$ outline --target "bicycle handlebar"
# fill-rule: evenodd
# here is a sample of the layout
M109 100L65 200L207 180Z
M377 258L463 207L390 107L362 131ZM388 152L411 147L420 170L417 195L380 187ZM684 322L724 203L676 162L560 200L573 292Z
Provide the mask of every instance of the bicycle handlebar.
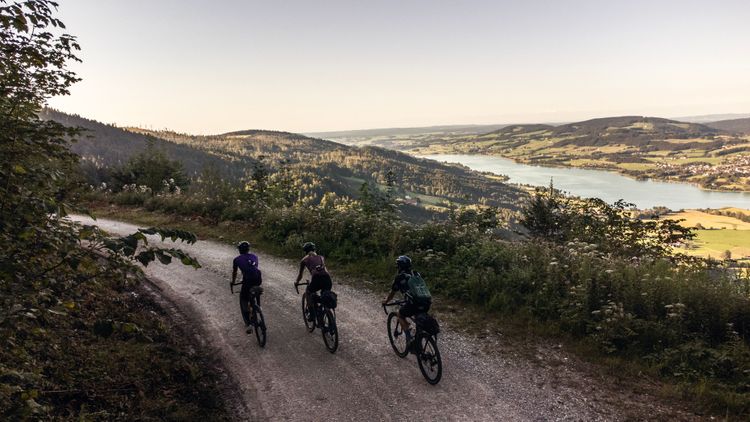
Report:
M383 309L385 314L388 314L387 307L390 306L398 306L403 304L407 302L404 300L399 300L401 301L396 301L388 303L382 304Z
M241 285L243 283L241 282L236 283L230 282L230 288L231 294L234 294L233 287L237 285Z
M294 284L295 289L297 294L299 294L299 290L298 287L300 286L307 285L309 284L309 280L304 280L306 281L302 283L296 282Z

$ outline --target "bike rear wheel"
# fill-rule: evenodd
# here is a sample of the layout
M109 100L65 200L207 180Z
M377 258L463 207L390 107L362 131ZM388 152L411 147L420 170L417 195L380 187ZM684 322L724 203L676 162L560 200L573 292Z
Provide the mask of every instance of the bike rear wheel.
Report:
M427 334L420 334L417 339L417 343L418 349L417 354L417 358L420 370L422 374L429 384L435 385L440 381L442 374L442 364L440 354L435 337Z
M399 357L404 358L408 355L406 337L402 327L401 326L397 313L391 312L388 317L387 324L389 341L394 351Z
M315 318L311 322L309 319L310 314L308 310L307 303L307 295L303 294L302 299L302 313L304 322L307 330L310 332L314 331L315 327Z
M267 332L263 314L260 307L256 307L255 312L255 335L257 340L260 347L264 347L266 343L267 337Z
M336 321L334 313L330 310L326 309L323 315L323 324L321 328L322 333L324 342L329 352L335 353L338 347L339 342Z

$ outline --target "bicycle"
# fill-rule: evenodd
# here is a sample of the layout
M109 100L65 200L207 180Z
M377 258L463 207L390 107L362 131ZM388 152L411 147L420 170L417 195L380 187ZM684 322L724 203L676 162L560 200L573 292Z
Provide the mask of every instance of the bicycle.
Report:
M429 384L434 385L438 383L442 376L442 363L440 354L437 344L437 335L440 331L436 320L425 312L409 318L417 329L411 342L407 343L405 334L399 320L397 312L388 312L387 307L403 305L406 301L402 300L381 305L388 316L387 323L389 341L397 356L404 358L411 352L417 356L418 365L422 374Z
M302 313L306 328L309 332L313 332L316 327L320 328L326 348L331 353L335 353L338 347L339 339L336 322L335 304L331 303L327 300L323 300L320 295L316 291L312 296L313 300L312 315L311 319L307 304L307 295L303 294L302 299ZM309 279L302 283L294 283L297 294L299 294L299 286L309 285Z
M248 303L251 307L252 313L248 322L254 329L256 339L260 347L264 347L267 339L267 329L260 304L260 297L264 290L259 286L254 286L249 289L249 299L247 304L244 304L241 297L240 302L241 311L244 319L244 313L247 312L246 307ZM233 295L234 294L233 287L236 285L240 285L243 283L230 283L230 289Z

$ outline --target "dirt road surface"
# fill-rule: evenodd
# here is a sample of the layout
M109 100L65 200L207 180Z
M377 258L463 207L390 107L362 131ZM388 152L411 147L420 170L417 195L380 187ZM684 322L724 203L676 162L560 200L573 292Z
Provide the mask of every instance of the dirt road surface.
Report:
M693 419L690 415L654 403L647 397L606 386L607 382L577 372L573 365L546 365L521 356L483 352L475 340L447 328L438 337L444 368L442 381L436 386L429 385L421 376L414 357L398 358L390 347L385 326L386 318L380 305L381 298L362 290L337 283L333 268L334 288L340 298L337 313L340 341L339 350L333 355L326 350L319 330L309 334L305 329L300 310L300 299L293 287L298 263L260 253L259 259L264 278L263 310L268 327L268 342L265 348L259 348L253 335L246 335L239 311L238 294L230 295L231 260L237 253L232 246L210 241L199 241L195 245L179 245L198 259L203 267L197 270L176 263L168 266L153 262L145 271L162 295L187 315L191 329L200 334L212 353L221 361L231 376L239 403L233 403L238 420L500 420L545 421L562 420ZM94 223L112 234L129 234L138 229L135 225L100 219ZM75 217L86 225L93 222L86 217ZM153 236L150 242L160 243ZM175 246L167 240L165 246Z

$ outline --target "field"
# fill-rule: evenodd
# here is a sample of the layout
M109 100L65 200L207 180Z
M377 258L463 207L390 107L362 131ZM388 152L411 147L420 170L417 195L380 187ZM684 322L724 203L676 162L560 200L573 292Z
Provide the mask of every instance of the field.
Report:
M750 223L733 217L713 214L697 210L689 210L668 215L669 218L684 219L683 226L697 228L694 243L688 247L685 252L689 254L706 257L721 258L725 257L726 251L730 252L732 258L745 261L750 259ZM750 216L750 211L733 208L725 208L720 211L741 212Z

